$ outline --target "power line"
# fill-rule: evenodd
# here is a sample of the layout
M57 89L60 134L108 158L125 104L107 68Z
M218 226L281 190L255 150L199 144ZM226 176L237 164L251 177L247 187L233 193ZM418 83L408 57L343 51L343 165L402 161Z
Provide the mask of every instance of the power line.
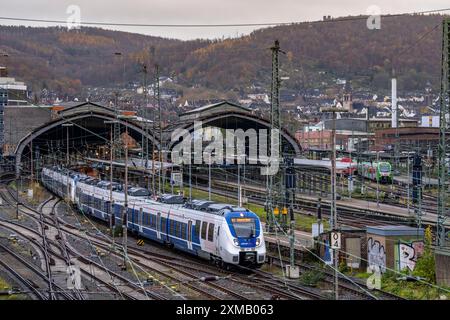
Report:
M360 16L336 18L327 20L307 21L277 22L247 23L214 24L150 24L109 22L87 21L81 22L78 24L88 26L115 26L138 27L156 27L179 28L205 28L228 27L251 27L278 26L298 24L304 23L309 24L341 22L364 20L369 16L365 15ZM9 17L1 16L0 20L34 22L52 23L61 24L67 24L67 21L63 20L37 19L31 18ZM427 10L405 13L382 15L379 17L387 18L391 18L406 15L411 15L426 14L450 11L450 8Z

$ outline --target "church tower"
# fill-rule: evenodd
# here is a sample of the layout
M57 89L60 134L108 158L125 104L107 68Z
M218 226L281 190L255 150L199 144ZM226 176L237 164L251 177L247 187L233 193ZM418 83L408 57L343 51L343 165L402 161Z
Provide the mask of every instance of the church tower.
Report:
M346 81L344 88L343 98L343 102L342 104L344 109L348 111L349 112L353 113L353 108L352 93L352 89L350 83L350 81Z

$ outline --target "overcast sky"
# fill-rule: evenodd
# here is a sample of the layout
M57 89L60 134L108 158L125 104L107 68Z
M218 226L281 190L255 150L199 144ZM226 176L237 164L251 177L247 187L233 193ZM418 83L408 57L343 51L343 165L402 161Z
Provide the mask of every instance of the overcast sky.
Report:
M219 24L242 23L293 22L319 20L325 15L330 15L334 17L351 15L366 14L367 8L373 5L378 6L383 14L399 13L448 8L450 4L449 0L123 0L119 1L115 0L52 0L0 0L0 17L13 17L58 20L66 20L69 15L66 11L69 5L78 5L81 10L81 21L151 24ZM111 26L103 28L120 30L158 36L182 39L232 37L242 34L247 34L258 27L178 28L146 27L117 27ZM34 25L46 26L55 24L21 22L0 20L0 24L7 25Z

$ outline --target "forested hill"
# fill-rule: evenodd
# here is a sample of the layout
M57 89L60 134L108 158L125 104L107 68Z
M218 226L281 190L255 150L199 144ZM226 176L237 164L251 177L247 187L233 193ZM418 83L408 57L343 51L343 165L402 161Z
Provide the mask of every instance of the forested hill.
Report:
M412 15L406 16L381 18L381 30L368 30L365 19L350 19L344 22L330 21L319 23L304 23L260 29L247 36L234 39L202 40L183 41L94 28L68 31L59 27L43 28L0 26L0 52L8 52L9 58L0 58L0 64L8 64L12 75L32 85L35 91L45 87L71 94L76 92L83 85L107 86L124 81L139 81L142 77L140 63L145 62L151 66L157 62L161 67L161 74L174 77L182 84L188 86L202 86L222 91L235 90L244 90L253 84L267 86L269 82L271 60L269 48L277 38L285 54L281 60L282 74L291 77L285 85L299 90L325 85L335 77L351 79L353 84L377 89L387 87L390 71L393 64L399 79L399 90L422 90L429 80L436 87L439 80L441 40L440 15ZM122 57L113 53L122 52Z

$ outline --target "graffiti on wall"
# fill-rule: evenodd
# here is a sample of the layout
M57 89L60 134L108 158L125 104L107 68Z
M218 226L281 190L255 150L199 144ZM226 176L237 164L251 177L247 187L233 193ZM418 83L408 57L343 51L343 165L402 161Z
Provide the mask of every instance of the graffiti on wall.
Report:
M368 267L372 270L377 271L383 273L386 271L386 255L385 248L378 240L374 240L371 236L368 240L368 246L367 244L368 252L368 262L369 266Z
M413 271L415 267L417 260L422 254L424 250L424 245L423 241L416 241L409 243L399 243L398 247L399 257L399 266L400 270L409 269L407 270Z

